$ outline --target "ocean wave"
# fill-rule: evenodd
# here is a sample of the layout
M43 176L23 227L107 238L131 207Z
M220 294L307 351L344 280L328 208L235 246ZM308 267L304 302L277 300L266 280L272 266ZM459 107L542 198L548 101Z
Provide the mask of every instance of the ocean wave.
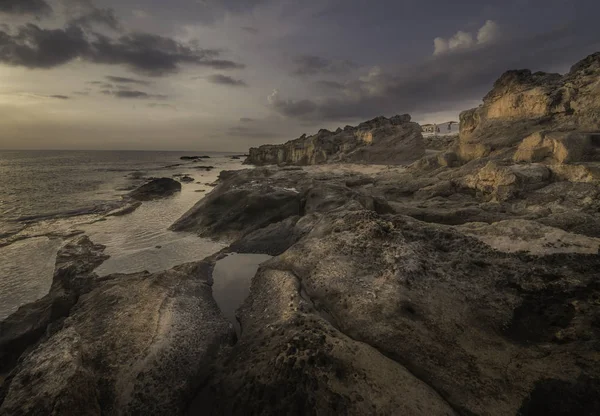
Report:
M113 201L109 202L106 202L92 206L70 210L59 211L55 212L28 216L22 216L11 221L13 222L28 223L42 221L87 215L99 214L104 214L121 207L125 205L126 201Z

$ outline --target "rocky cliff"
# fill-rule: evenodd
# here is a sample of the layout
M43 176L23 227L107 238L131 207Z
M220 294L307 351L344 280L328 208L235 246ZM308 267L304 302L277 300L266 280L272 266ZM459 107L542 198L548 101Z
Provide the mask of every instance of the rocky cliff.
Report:
M301 137L281 145L268 145L250 149L246 164L261 165L310 165L337 162L348 162L382 164L404 164L412 162L424 155L425 149L420 127L417 123L411 122L410 116L406 114L401 116L395 116L391 118L379 117L361 124L355 127L349 126L335 131L321 130L315 135Z
M557 142L569 143L576 142L579 161L590 157L589 149L596 156L596 149L599 145L598 136L589 133L600 133L600 52L587 57L572 67L569 73L562 75L539 72L533 73L528 70L514 70L506 72L497 80L492 89L485 97L481 106L464 112L460 115L460 145L457 150L459 157L465 161L476 159L518 145L529 136L535 133L540 140L549 137L547 143L540 143L539 147L548 148ZM545 150L540 152L545 157L555 156L560 163L561 156ZM532 139L525 145L531 148L533 144ZM533 159L539 159L542 155L536 154ZM572 132L578 132L580 136L573 136ZM523 159L524 153L520 153L519 159Z

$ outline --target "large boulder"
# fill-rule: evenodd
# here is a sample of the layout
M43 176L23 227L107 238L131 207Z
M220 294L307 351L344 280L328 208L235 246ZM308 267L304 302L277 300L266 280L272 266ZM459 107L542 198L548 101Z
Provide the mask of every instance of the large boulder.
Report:
M180 182L170 178L160 178L158 179L154 179L138 188L128 194L128 197L140 201L146 201L168 197L176 193L181 191L182 187Z
M476 173L468 176L463 181L464 185L490 197L494 201L504 201L518 196L533 190L541 188L548 184L550 179L551 173L547 167L541 164L531 164L504 166L499 165L495 162L488 162L485 166Z
M390 118L379 117L361 124L356 127L348 127L333 132L326 130L320 130L317 134L310 136L304 135L298 139L290 141L281 145L267 145L256 148L251 148L248 157L244 163L258 165L288 164L293 165L309 165L343 161L348 162L383 164L408 164L418 159L426 153L420 126L416 123L411 122L409 114Z

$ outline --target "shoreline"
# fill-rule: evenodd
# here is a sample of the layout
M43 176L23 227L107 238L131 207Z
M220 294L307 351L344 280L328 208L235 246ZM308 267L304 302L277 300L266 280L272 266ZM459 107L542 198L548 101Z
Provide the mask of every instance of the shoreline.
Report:
M59 413L94 411L107 414L281 414L484 415L597 414L600 405L600 148L600 52L581 61L566 76L510 70L496 82L479 107L462 112L459 137L426 142L409 116L381 117L331 132L326 130L285 143L252 149L246 162L272 166L221 172L213 190L172 221L170 229L222 244L220 251L165 270L99 275L94 270L106 261L108 248L85 235L75 238L58 252L50 294L0 322L0 374L9 373L0 388L0 414ZM263 256L231 273L237 304L216 303L216 281L231 254Z
M151 262L150 269L171 268L180 260L184 263L191 260L193 256L206 257L199 252L195 254L185 247L197 245L213 246L216 252L220 247L192 236L187 238L181 237L180 248L176 246L178 238L169 236L170 218L174 220L213 188L207 185L217 179L221 169L233 169L242 162L228 157L218 157L210 163L220 166L213 170L200 169L192 162L183 162L175 167L159 170L142 176L130 174L138 170L130 170L123 172L130 183L128 189L136 188L157 174L179 175L186 172L194 175L200 183L183 183L181 193L174 198L145 203L146 207L136 214L140 208L139 204L126 198L126 190L116 190L119 199L103 202L93 208L94 213L76 211L82 215L67 215L63 212L59 215L27 222L15 223L16 230L0 239L0 254L17 266L3 270L0 266L0 277L4 277L4 289L0 301L13 311L15 301L21 299L18 304L23 305L45 296L51 285L53 267L45 265L48 256L53 258L63 244L82 234L88 234L106 244L113 257L110 261L113 271L136 271L135 262L117 259L123 250L130 256L137 256L137 263ZM43 256L36 255L39 243L52 248ZM150 250L159 245L166 247L146 256L141 250ZM113 215L132 206L136 208L125 215ZM0 313L0 321L8 316ZM11 277L20 279L12 282ZM199 189L205 192L195 192Z

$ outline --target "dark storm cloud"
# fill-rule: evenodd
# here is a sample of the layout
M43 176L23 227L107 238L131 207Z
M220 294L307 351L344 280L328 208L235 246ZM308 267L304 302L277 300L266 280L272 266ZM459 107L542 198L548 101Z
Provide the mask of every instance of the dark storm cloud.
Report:
M277 112L288 117L297 118L302 118L310 115L316 112L320 107L314 102L308 99L300 100L294 100L290 99L286 100L280 98L278 90L275 90L268 98L269 105Z
M258 29L253 27L248 27L248 26L246 27L242 27L241 29L246 32L251 34L255 35L259 33L259 31Z
M345 86L342 83L334 81L323 80L319 81L318 81L313 84L317 89L334 90L343 90Z
M64 100L70 99L70 97L65 95L50 95L49 98L52 98Z
M293 59L295 67L293 74L299 76L309 76L323 74L346 74L356 67L357 65L347 60L334 60L312 55L302 55Z
M214 74L205 78L210 82L215 84L222 85L240 87L245 87L248 85L242 80L238 79L228 76L220 74Z
M118 90L111 92L113 96L117 98L128 99L149 99L162 100L169 98L165 95L151 94L141 91L133 90Z
M214 69L226 70L235 69L242 69L246 67L244 64L239 63L228 60L211 59L207 59L196 63L197 65L210 67Z
M275 111L285 116L308 120L338 120L367 118L382 114L388 115L407 112L429 112L446 110L462 102L481 99L500 75L508 69L530 68L534 70L551 69L572 64L600 48L600 40L592 29L584 30L577 24L531 37L507 39L496 44L455 51L430 58L419 64L391 72L374 70L367 76L345 83L344 88L313 100L282 99L276 90L269 98L269 104Z
M151 83L151 82L144 80L135 79L131 78L115 76L106 76L105 78L112 82L116 83L127 84L148 85L152 84Z
M0 13L20 15L31 15L39 17L48 15L52 13L52 7L44 0L0 0Z
M11 65L32 68L51 68L63 65L77 58L95 63L126 66L136 72L151 76L161 76L178 71L183 64L206 66L218 69L226 69L243 68L242 64L219 59L220 51L200 48L195 45L186 45L171 38L145 33L133 33L121 36L115 39L95 33L90 35L79 26L72 24L63 29L44 29L34 24L28 24L19 28L18 32L13 35L0 30L0 62Z
M116 31L122 31L122 26L120 21L116 15L114 10L109 8L103 9L93 7L90 11L70 21L71 24L88 28L92 27L94 25L102 25Z

